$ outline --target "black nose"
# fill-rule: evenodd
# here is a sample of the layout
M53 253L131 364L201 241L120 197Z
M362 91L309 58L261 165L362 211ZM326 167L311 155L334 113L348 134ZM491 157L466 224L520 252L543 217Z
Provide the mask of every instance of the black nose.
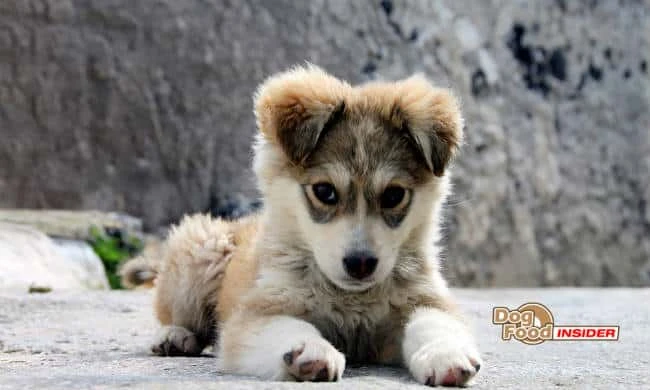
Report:
M371 275L377 267L378 260L371 252L352 252L342 259L347 273L352 277L356 279L363 279Z

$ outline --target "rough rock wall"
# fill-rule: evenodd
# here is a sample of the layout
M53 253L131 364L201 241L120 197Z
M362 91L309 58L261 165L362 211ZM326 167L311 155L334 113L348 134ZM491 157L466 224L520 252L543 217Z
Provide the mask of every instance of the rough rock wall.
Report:
M354 83L375 78L400 78L418 70L459 93L467 116L467 144L455 167L456 193L449 205L446 270L456 285L650 285L650 121L649 116L650 4L646 1L472 1L382 1L142 0L2 0L0 10L0 206L114 209L143 217L150 229L177 219L184 212L218 208L255 193L249 170L250 144L254 130L250 99L256 84L271 73L307 59Z

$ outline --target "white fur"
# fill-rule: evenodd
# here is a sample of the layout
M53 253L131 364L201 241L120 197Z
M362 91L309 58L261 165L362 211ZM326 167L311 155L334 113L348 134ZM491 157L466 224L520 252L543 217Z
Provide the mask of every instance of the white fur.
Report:
M440 219L440 207L449 192L449 178L445 176L435 180L432 184L418 190L414 197L410 212L398 229L391 229L378 218L368 218L365 213L366 205L362 195L358 197L360 203L356 215L341 218L326 224L318 224L313 222L304 204L305 200L300 188L293 178L286 176L276 176L281 169L283 159L281 149L258 136L255 148L254 169L259 180L260 189L267 200L267 219L273 222L273 231L268 232L268 236L277 236L272 240L267 238L266 242L304 242L313 253L320 270L335 284L342 289L353 291L363 291L386 280L395 266L399 248L407 236L417 226L426 231L428 240L424 241L422 250L437 270L437 260L439 250L437 246L438 236L437 226ZM369 250L379 258L379 262L371 280L362 282L351 281L344 270L342 261L335 261L343 258L346 252L357 245L362 240L369 244ZM340 165L333 163L322 168L329 178L339 187L345 186L349 175L342 174ZM378 189L383 188L390 179L390 168L376 171L372 179ZM270 176L274 180L264 180Z
M275 316L257 320L245 327L248 337L241 338L241 342L237 347L237 354L221 352L223 358L222 367L224 371L240 374L253 374L258 377L269 380L285 380L296 379L290 371L290 366L283 359L283 354L295 351L301 351L291 365L296 366L312 361L321 361L327 364L332 376L341 377L345 367L345 357L320 335L319 331L311 323L288 316Z
M449 314L437 309L426 308L415 311L406 326L403 347L404 362L417 381L425 384L429 378L434 377L436 382L430 384L441 385L449 370L455 370L459 368L469 370L472 376L477 372L475 366L481 364L481 359L472 335L465 324Z

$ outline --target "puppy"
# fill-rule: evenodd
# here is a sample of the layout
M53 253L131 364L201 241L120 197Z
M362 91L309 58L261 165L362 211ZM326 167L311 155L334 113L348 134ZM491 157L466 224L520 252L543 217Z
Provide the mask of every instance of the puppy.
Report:
M216 345L224 372L257 376L270 380L335 381L342 377L347 361L406 366L421 385L467 385L479 370L482 362L471 333L456 311L439 267L438 229L441 207L449 191L448 165L461 143L463 122L457 101L449 91L432 86L422 75L395 82L374 82L354 87L313 66L295 68L265 80L255 95L255 111L259 132L255 145L254 169L265 206L258 215L230 222L201 215L186 217L170 234L159 262L138 260L124 268L123 277L133 284L146 283L156 276L155 310L163 327L152 351L161 355L199 355L207 345Z

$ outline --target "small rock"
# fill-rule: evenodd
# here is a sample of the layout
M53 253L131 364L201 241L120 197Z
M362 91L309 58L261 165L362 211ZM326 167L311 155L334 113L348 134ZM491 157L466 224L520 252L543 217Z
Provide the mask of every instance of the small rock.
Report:
M44 286L38 286L32 285L31 287L30 285L28 292L31 293L47 293L51 292L52 289L50 287Z

